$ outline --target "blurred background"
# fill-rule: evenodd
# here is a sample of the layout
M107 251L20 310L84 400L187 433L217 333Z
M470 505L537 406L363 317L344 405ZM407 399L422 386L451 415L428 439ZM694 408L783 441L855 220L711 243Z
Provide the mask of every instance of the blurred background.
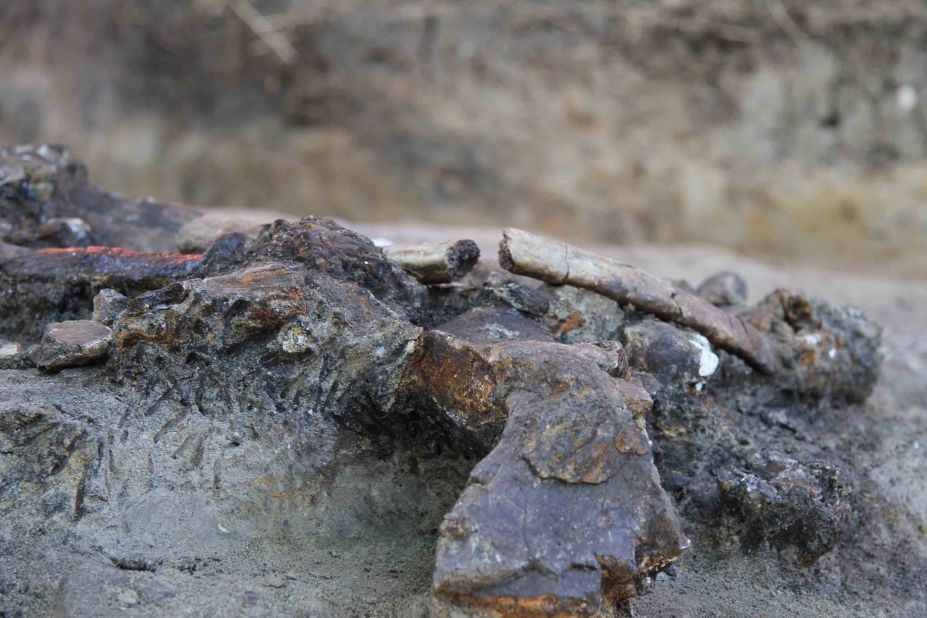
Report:
M580 241L600 243L707 243L777 263L927 278L927 10L922 0L591 0L585 1L213 0L3 0L0 4L0 143L65 142L86 163L96 184L127 194L150 195L183 203L333 216L356 222L406 222L487 226L513 225Z

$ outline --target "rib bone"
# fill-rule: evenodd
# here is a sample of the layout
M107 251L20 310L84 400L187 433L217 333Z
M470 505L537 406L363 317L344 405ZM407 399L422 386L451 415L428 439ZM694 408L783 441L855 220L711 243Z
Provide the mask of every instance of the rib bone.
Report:
M713 305L700 297L680 289L668 281L636 268L555 240L539 236L518 229L510 228L504 230L499 252L500 265L511 273L533 277L554 285L566 284L589 289L621 303L629 303L662 319L692 328L706 337L715 345L739 356L756 369L767 374L775 373L779 363L768 342L754 327L737 316Z

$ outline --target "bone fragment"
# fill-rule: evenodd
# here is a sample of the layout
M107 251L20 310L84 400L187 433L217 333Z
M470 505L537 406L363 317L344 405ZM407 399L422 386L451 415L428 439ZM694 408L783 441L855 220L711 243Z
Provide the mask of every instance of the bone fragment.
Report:
M479 259L479 248L473 240L454 241L427 243L412 245L395 245L383 247L385 255L424 284L450 283L463 277L470 271Z
M514 274L529 276L556 285L566 284L589 289L621 303L629 303L662 319L692 328L706 337L716 346L739 356L756 369L766 374L775 373L779 363L768 342L751 324L666 280L636 268L558 241L512 228L504 230L499 252L500 265Z

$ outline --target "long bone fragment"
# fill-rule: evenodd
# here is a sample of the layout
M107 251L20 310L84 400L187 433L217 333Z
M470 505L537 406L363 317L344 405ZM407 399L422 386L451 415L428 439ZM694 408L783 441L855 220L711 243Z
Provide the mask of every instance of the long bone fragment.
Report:
M479 258L480 252L475 242L471 240L460 240L409 245L394 245L383 247L383 251L388 258L395 262L421 282L427 284L449 283L465 276L473 267Z
M713 305L702 298L681 289L666 280L629 265L583 250L569 244L512 228L504 229L499 251L499 260L503 268L515 274L528 276L556 285L566 284L589 289L621 303L629 303L662 319L692 328L706 337L716 346L739 356L756 369L768 375L777 371L779 363L767 340L754 327L737 316Z

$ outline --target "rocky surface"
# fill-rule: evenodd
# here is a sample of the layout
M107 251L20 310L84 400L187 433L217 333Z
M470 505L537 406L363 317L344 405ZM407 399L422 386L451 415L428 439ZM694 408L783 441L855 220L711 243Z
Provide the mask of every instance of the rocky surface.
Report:
M170 251L174 249L174 236L185 223L198 217L198 211L146 198L140 199L127 199L90 185L86 168L73 158L66 147L48 144L37 147L12 147L0 149L0 213L4 222L1 240L15 244L43 245L65 247L96 245L131 247L140 251Z
M61 304L38 305L43 290L75 314L91 316L95 299L124 302L100 286L125 295L124 308L96 315L113 324L106 365L28 369L11 362L0 373L0 508L0 611L10 615L313 614L324 615L585 615L701 613L777 613L909 615L925 608L922 469L923 389L915 369L927 353L903 337L917 327L916 303L927 291L913 287L910 306L869 304L889 325L887 340L865 313L779 290L753 306L710 304L733 324L749 324L776 358L774 371L761 373L687 324L662 314L662 296L644 304L614 293L625 273L663 291L663 280L623 266L612 272L606 298L590 290L538 283L484 263L456 283L424 286L366 238L325 219L308 218L217 238L202 255L155 254L123 249L13 247L0 256L8 304L29 314L4 316L5 324L35 323L4 334L29 352L82 353L86 335L110 331L101 321L54 323L63 312ZM773 600L771 589L801 592L801 597ZM673 274L700 277L691 260ZM35 348L28 348L38 328L47 334ZM747 272L752 289L770 283ZM887 353L886 374L877 382L882 355Z

